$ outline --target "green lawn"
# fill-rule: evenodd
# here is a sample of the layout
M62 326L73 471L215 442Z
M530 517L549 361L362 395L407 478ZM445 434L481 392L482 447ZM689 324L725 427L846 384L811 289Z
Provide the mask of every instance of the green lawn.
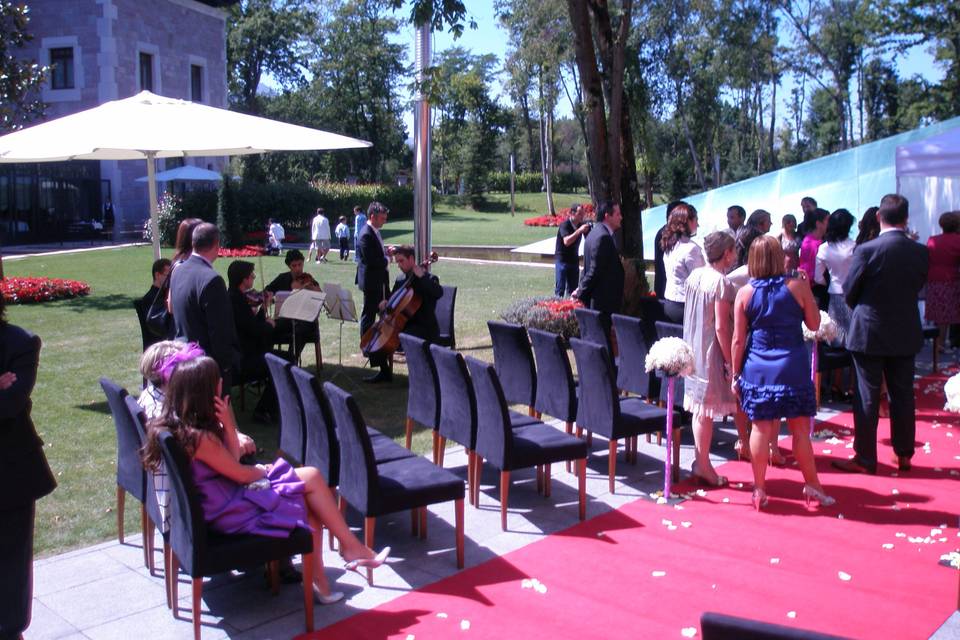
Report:
M547 214L545 194L531 193L516 194L515 215L510 215L510 194L494 193L487 194L485 204L478 210L459 204L457 198L450 196L440 196L435 199L432 234L432 243L438 245L484 245L517 246L555 236L556 228L532 227L523 224L524 219ZM383 237L394 243L409 243L413 241L413 220L390 220L384 228ZM585 194L554 194L555 207L559 210L572 204L589 202L589 195Z
M33 418L46 443L46 453L59 482L59 489L39 503L36 548L40 556L105 540L115 535L115 432L97 379L108 376L135 393L140 387L137 363L140 353L140 335L131 300L144 294L149 285L149 266L153 258L148 246L3 261L8 276L46 276L79 279L91 284L91 294L84 298L8 308L9 321L37 333L44 341L37 386L33 394ZM468 354L492 360L485 323L516 298L552 292L553 270L545 268L466 264L440 261L433 269L443 283L459 286L456 319L458 346ZM401 434L408 387L404 368L398 366L394 384L371 387L359 381L369 372L358 353L358 333L356 324L343 327L343 367L337 366L338 324L323 318L320 325L325 366L321 375L354 393L367 420L395 437ZM509 213L485 213L472 220L460 210L440 213L463 226L455 233L437 224L434 243L449 242L465 229L491 229L510 219ZM307 267L322 282L336 282L359 294L353 285L354 263L334 260L326 265ZM241 426L258 440L264 459L270 459L277 445L276 428L251 424L248 413L240 413ZM473 244L496 244L491 238L517 237L520 233L510 224L511 232L494 229ZM285 267L281 258L265 258L262 266L268 281ZM127 531L135 532L139 528L137 509L129 508L126 520ZM419 433L414 446L421 453L430 446L428 433ZM215 266L224 274L230 260L220 259ZM305 351L304 364L314 364L309 349ZM518 212L515 228L522 229L522 217ZM542 229L533 239L544 237Z

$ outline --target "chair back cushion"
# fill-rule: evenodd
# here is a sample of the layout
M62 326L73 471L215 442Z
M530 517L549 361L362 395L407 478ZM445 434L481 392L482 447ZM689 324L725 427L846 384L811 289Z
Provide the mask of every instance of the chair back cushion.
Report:
M511 423L506 399L495 369L491 364L472 357L465 358L470 374L470 378L475 392L477 404L477 428L476 451L495 466L501 469L507 468L506 461L511 457L513 444Z
M303 411L305 428L305 445L304 464L319 469L329 487L336 487L339 482L340 451L329 403L315 375L299 367L293 366L291 372Z
M437 369L442 399L439 428L440 435L456 442L471 450L475 449L477 426L477 411L475 394L469 378L469 374L462 355L455 351L438 345L431 345L430 349Z
M115 427L117 439L117 460L116 483L142 503L146 494L146 479L140 456L141 441L135 422L127 408L124 399L128 395L127 391L108 378L102 377L100 383L107 400Z
M617 314L611 316L616 333L619 352L619 366L617 370L617 388L647 397L650 393L650 376L645 370L645 362L649 347L644 331L644 321L639 318Z
M455 307L457 292L457 287L454 286L442 285L443 295L438 300L436 306L435 311L440 333L438 343L454 348L456 344L455 327Z
M150 520L156 525L160 527L162 532L166 532L164 520L157 503L156 489L153 472L145 470L145 503ZM146 416L136 399L129 395L125 395L124 402L127 410L136 428L141 449L146 442Z
M407 407L407 416L422 425L437 430L440 421L439 382L436 367L427 342L409 334L401 333L399 337L406 359L408 371L409 389Z
M558 334L531 328L528 331L534 352L538 374L538 381L534 406L537 411L567 422L575 422L577 411L577 390L563 337Z
M488 327L492 340L494 359L494 365L508 403L531 406L535 403L537 386L537 370L526 330L520 325L497 321L488 321Z
M581 383L577 419L578 426L610 438L614 432L615 424L619 417L619 403L614 383L614 374L606 348L598 344L573 338L569 341L574 352Z
M580 339L599 344L607 348L608 353L612 353L612 346L610 340L610 323L609 316L593 309L579 307L574 310L578 323L580 335Z
M280 414L280 450L297 464L301 464L304 459L304 425L303 412L290 370L292 364L270 352L264 355L277 396Z
M193 480L189 459L183 449L170 432L162 432L159 437L162 454L168 478L168 486L171 501L170 528L170 544L181 566L187 574L196 577L201 575L203 555L207 545L207 531L198 495Z
M340 446L340 473L339 492L350 505L365 514L375 512L378 486L376 464L370 439L365 422L355 401L351 395L332 383L327 382L322 386L330 404Z
M702 636L704 640L844 640L843 637L825 634L795 627L790 627L711 612L704 612L700 618Z

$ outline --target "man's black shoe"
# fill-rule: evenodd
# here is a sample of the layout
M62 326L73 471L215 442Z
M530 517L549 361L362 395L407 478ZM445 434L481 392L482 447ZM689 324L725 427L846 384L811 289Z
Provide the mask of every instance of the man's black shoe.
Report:
M390 382L392 381L392 373L388 370L381 370L375 375L363 378L364 382L375 384L375 383Z

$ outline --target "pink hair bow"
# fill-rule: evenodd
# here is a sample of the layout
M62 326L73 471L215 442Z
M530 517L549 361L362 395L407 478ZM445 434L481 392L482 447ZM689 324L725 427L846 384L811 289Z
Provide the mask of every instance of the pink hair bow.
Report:
M204 350L196 343L192 342L184 345L182 349L163 360L156 370L164 384L168 383L175 369L180 363L189 361L205 355Z

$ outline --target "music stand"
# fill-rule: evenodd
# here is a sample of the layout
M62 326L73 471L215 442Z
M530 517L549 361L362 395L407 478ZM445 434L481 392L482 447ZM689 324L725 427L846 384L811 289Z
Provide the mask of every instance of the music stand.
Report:
M277 318L286 318L291 320L291 344L292 354L297 354L296 335L296 320L313 323L317 325L317 345L319 357L317 365L318 369L322 369L322 352L320 348L319 321L319 315L324 306L324 302L327 296L324 292L317 292L304 289L292 292L283 301L277 312Z
M345 322L359 322L356 307L351 292L334 283L325 283L324 287L327 294L324 304L328 317L339 321L338 364L342 365L342 330Z

